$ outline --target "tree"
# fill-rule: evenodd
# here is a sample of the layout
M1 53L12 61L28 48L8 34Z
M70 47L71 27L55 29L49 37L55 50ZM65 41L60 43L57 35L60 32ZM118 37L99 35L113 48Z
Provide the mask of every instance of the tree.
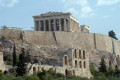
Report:
M30 63L31 61L30 55L28 50L27 53L25 56L25 58L24 58L26 63Z
M16 48L14 43L13 52L13 66L17 65L16 64Z
M109 36L117 40L119 39L117 38L115 32L112 30L108 32Z
M25 62L25 53L24 48L22 48L21 53L19 57L19 61L17 65L17 70L16 71L18 75L23 76L23 74L27 73L26 72L26 70L25 65L26 67Z
M3 29L8 28L4 25L0 27L2 28L0 29Z
M106 65L104 59L105 58L101 58L101 63L100 64L99 71L104 73L107 72Z

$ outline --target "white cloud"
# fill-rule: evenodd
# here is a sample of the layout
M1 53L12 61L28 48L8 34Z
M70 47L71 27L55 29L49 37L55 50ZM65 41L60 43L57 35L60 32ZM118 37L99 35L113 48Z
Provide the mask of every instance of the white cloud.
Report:
M86 18L92 16L93 16L94 12L92 8L89 6L88 1L89 0L62 0L62 2L63 2L65 7L67 10L68 11L72 13L72 14L80 17L81 18ZM78 8L79 8L79 10L77 9ZM77 6L77 8L76 7Z
M88 6L84 6L81 11L80 17L85 18L92 16L95 14L93 10L93 9Z
M69 7L68 12L70 12L75 15L78 15L79 14L77 10L74 8L70 8Z
M62 0L65 4L66 6L75 5L75 4L78 5L83 6L87 4L88 4L87 0Z
M20 1L18 0L0 0L0 6L5 7L12 7Z
M111 5L116 4L120 2L120 0L98 0L97 4L98 6L107 5Z

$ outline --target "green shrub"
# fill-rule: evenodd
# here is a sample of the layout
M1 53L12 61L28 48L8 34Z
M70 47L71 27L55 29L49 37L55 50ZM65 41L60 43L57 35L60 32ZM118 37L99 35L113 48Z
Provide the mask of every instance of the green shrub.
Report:
M0 77L2 77L3 73L2 74L2 70L0 70Z
M6 64L8 65L12 65L14 63L11 61L7 61Z
M104 79L105 75L105 74L101 72L98 72L96 77L103 77Z
M24 75L24 80L39 80L39 77L35 75Z

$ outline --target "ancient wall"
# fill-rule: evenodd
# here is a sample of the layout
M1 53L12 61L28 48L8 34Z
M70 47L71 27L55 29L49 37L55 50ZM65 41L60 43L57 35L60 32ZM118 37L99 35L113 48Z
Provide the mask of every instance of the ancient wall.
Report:
M56 41L54 33L50 32L36 31L32 32L34 31L24 31L23 35L24 37L23 38L26 42L34 45L40 47L56 47Z
M95 43L96 49L97 49L105 51L112 52L113 47L112 49L113 44L112 46L112 42L111 38L105 35L100 34L96 34L94 35L95 41L96 45Z
M70 20L70 31L76 32L80 32L79 23L71 19Z
M23 31L22 36L23 34L23 40L27 42L28 43L33 44L33 45L38 47L38 48L42 47L55 48L77 48L89 50L92 50L96 49L109 52L114 53L117 55L120 55L120 42L117 40L111 38L105 35L101 34L86 33L72 32L59 32L61 31L52 32L36 31ZM0 36L11 37L19 39L21 39L21 31L17 30L0 30Z
M38 32L29 31L25 31L24 34L24 40L28 42L36 45L40 47L49 47L58 48L56 47L62 48L60 47L65 48L63 47L70 48L78 48L90 50L98 49L99 50L110 52L112 53L115 52L115 54L120 55L120 42L105 35L99 34L86 33L72 32L42 32L38 31Z
M5 65L3 61L3 54L4 53L0 52L0 70L5 71Z
M10 29L6 29L4 30L0 30L0 36L3 36L7 38L13 38L20 39L22 35L22 31L20 30L14 30Z
M69 33L63 32L55 32L57 43L59 47L63 47L67 46L65 47L76 48L81 48L82 50L82 48L90 50L95 48L94 43L93 34L82 33L76 32L77 33L73 32L67 32Z

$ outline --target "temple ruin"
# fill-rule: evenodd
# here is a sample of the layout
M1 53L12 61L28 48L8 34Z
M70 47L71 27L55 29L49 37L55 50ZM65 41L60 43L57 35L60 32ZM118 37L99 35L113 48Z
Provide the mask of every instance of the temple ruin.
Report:
M34 26L35 31L59 31L74 32L80 32L79 25L79 23L77 19L73 17L71 13L67 12L69 13L55 12L47 12L49 13L42 14L38 16L33 16L34 20L34 24L35 28Z

